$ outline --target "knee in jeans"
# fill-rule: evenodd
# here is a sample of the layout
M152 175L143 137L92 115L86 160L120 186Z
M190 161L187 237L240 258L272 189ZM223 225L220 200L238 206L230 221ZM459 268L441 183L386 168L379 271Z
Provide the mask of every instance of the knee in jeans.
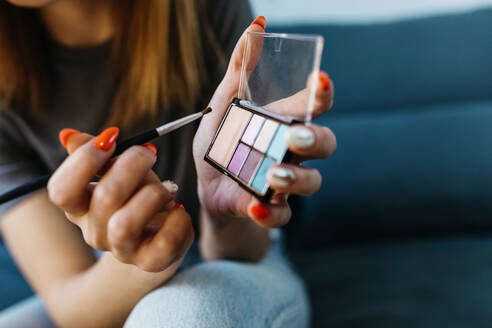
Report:
M284 322L286 317L288 322L292 317L307 316L307 309L304 292L299 282L295 279L284 274L276 274L256 265L225 261L204 263L180 273L166 285L148 294L135 308L129 318L126 326L133 327L129 324L135 321L135 326L184 327L270 327L277 322Z

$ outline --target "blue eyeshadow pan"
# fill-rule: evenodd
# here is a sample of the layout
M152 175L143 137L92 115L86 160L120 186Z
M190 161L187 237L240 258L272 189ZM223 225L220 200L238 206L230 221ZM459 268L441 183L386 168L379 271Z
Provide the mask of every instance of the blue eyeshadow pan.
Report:
M267 186L267 172L270 167L274 165L275 165L275 163L272 159L268 157L264 157L264 158L261 163L251 184L254 189L261 193L263 193L265 190Z
M287 144L285 139L285 135L289 128L285 125L280 124L280 125L267 152L267 155L271 157L280 162L284 156L287 150Z

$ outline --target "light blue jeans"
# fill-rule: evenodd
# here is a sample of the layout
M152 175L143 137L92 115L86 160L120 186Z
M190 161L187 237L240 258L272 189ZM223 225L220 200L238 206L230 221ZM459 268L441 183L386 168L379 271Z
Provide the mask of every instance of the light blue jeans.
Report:
M239 328L244 327L285 327L301 328L309 326L309 306L303 284L300 279L292 270L283 253L281 238L279 232L274 230L272 247L265 259L256 264L227 261L205 262L196 263L196 260L188 260L184 268L171 280L166 284L150 293L141 300L132 311L125 324L125 328L142 327L212 327L216 328L229 327ZM49 327L49 320L40 301L36 298L32 298L0 313L0 327Z

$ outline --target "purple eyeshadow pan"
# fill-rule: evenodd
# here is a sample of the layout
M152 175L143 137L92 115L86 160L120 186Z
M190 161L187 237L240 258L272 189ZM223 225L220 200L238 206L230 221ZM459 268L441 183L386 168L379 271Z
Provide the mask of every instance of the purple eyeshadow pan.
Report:
M240 169L249 152L249 148L243 144L240 143L237 148L229 164L228 169L231 172L236 175L238 175Z
M251 119L247 128L241 140L245 143L249 145L253 145L254 142L262 125L265 120L264 118L260 116L255 114Z
M250 153L243 166L239 175L239 178L243 181L247 183L250 181L260 161L263 157L263 155L257 151L253 149Z

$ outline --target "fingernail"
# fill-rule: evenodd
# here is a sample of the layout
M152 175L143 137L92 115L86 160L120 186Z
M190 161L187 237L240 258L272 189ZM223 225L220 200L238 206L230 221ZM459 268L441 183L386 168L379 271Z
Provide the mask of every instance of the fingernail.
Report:
M326 72L320 72L319 75L319 80L324 90L325 91L326 91L330 90L331 86L331 80L329 76Z
M276 167L278 168L272 168L272 169L268 171L268 179L271 185L274 186L282 188L286 188L290 186L295 180L295 175L292 170L284 168L280 168Z
M141 146L147 149L153 153L155 157L157 154L157 149L155 145L151 143L146 143Z
M255 24L261 26L265 31L266 27L266 18L263 16L259 16L254 19L254 21L250 24L253 25Z
M310 129L303 127L294 127L290 128L287 134L287 139L289 144L297 148L308 148L313 145L315 140L314 135Z
M169 193L174 194L178 193L179 187L177 184L170 180L167 180L162 183L166 189L167 189Z
M59 132L59 140L65 149L66 148L69 138L75 134L80 133L78 130L67 128L63 129Z
M268 217L269 216L269 212L268 208L264 205L260 203L255 205L251 208L251 211L254 217L258 219L264 219Z
M178 203L175 203L174 208L185 209L185 208L182 204Z
M99 149L103 151L107 151L113 146L117 139L119 134L119 129L116 127L109 127L99 134L99 136L94 140L93 145Z

